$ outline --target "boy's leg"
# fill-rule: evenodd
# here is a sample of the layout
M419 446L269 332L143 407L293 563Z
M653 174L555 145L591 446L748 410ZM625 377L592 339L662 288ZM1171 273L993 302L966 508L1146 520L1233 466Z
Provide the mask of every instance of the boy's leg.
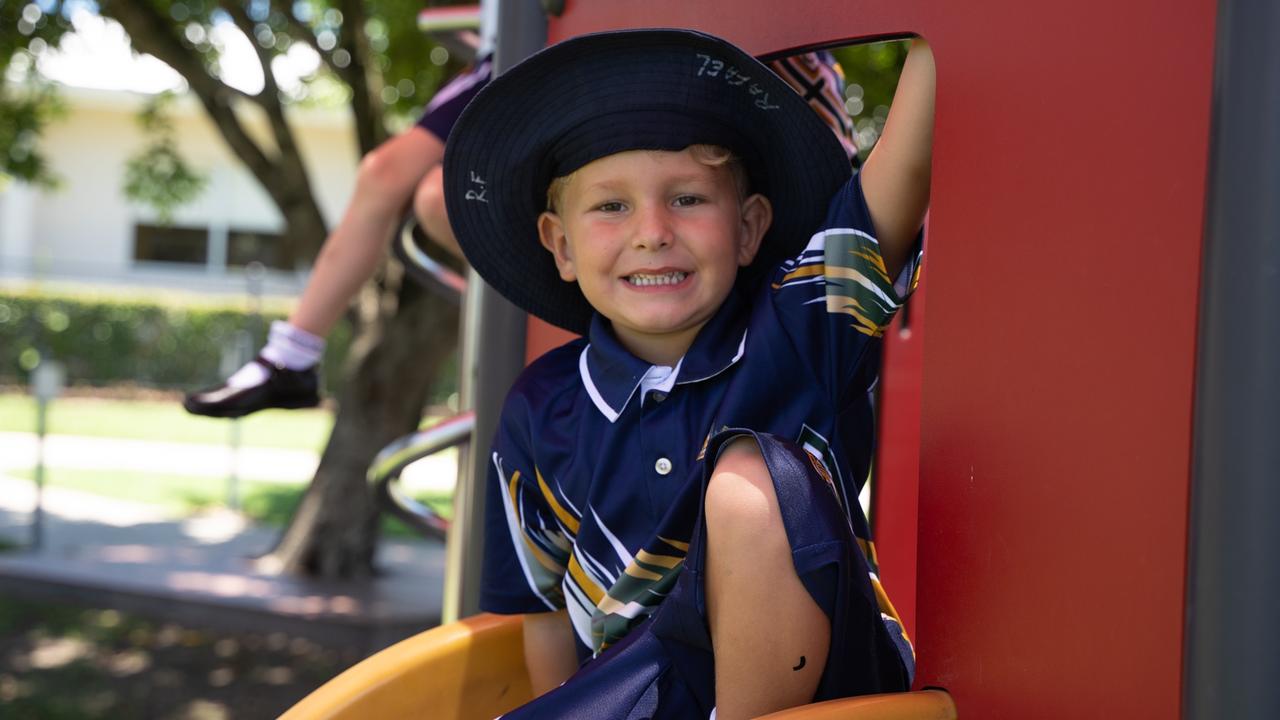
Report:
M415 217L426 235L456 258L465 262L465 258L449 223L445 204L443 186L443 165L438 165L432 169L418 186L414 196L413 205Z
M371 277L386 249L386 240L392 235L419 182L431 168L439 166L445 144L430 132L417 126L383 143L360 162L355 191L340 222L323 244L307 286L286 323L274 323L267 345L258 358L244 366L222 384L190 394L184 400L184 406L190 413L218 417L238 417L270 407L297 408L318 405L318 377L315 367L323 352L325 335L331 330L361 286Z
M705 503L706 541L706 607L714 651L717 718L724 720L753 717L809 702L814 696L827 661L832 624L797 575L772 479L754 438L740 436L721 451L707 487Z
M444 143L432 133L416 126L387 141L371 152L361 161L354 194L339 224L325 241L316 260L312 274L298 304L290 315L289 322L296 327L318 336L325 336L337 322L360 287L370 278L386 251L386 242L395 230L416 188L430 170L438 165L443 157Z
M744 717L793 704L864 694L906 690L910 682L900 651L888 633L869 582L868 569L832 486L805 451L778 436L728 429L709 442L707 456L715 463L705 482L689 486L676 498L658 536L691 538L689 552L677 583L651 617L586 665L565 684L505 717L570 720L653 718L664 720L706 720L714 707L717 719ZM753 537L734 537L736 531L754 532ZM757 701L759 709L743 705Z

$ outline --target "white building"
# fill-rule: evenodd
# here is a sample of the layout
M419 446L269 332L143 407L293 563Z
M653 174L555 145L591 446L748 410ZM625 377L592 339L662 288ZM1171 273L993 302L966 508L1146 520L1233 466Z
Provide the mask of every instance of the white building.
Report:
M181 97L170 108L180 154L209 181L198 200L175 211L172 226L160 226L152 210L132 203L123 194L126 161L149 142L135 118L149 97L136 92L62 87L69 113L46 128L39 147L63 183L57 190L45 190L14 182L0 189L0 286L36 281L179 290L200 293L245 293L246 281L243 265L256 247L268 247L283 225L280 215L255 178L242 167L193 97ZM330 227L336 223L353 187L358 156L349 113L339 110L298 110L289 115L318 199ZM302 288L306 274L291 269L271 269L264 280L263 290L270 295L294 295ZM268 138L262 118L245 117L256 138Z

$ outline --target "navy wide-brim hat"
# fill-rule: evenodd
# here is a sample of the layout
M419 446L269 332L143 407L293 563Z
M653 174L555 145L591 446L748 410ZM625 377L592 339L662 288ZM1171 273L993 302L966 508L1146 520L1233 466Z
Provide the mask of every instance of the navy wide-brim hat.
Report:
M536 221L546 205L550 181L610 154L638 149L678 151L696 143L725 146L744 160L753 192L763 193L773 204L773 222L752 265L739 271L739 284L758 281L764 271L800 251L823 220L830 199L852 170L836 137L787 83L746 52L719 38L689 30L647 29L584 35L547 47L496 78L472 100L449 134L444 163L444 184L449 221L469 262L487 282L516 305L546 321L579 334L586 334L593 311L576 284L560 280L552 255L539 244Z

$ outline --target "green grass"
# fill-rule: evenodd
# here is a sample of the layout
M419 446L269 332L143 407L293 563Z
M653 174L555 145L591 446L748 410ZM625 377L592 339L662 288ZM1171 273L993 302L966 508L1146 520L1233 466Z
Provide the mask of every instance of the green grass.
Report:
M131 401L88 398L61 398L49 405L47 433L210 444L227 444L230 432L230 421L193 416L185 412L177 402ZM323 410L273 410L257 413L240 421L241 444L251 446L319 451L327 439L333 422L331 414ZM0 394L0 431L34 432L36 423L36 403L29 395Z
M227 499L227 479L113 470L91 470L60 468L48 468L46 472L46 486L70 489L110 498L154 505L178 513L187 513L211 507L224 505ZM291 484L244 478L237 484L242 511L255 522L274 527L283 527L292 516L306 488L305 481ZM452 493L416 492L412 495L444 517L452 515ZM383 532L388 535L402 537L417 537L415 533L393 518L383 516ZM29 480L34 480L34 470L17 470L6 474Z

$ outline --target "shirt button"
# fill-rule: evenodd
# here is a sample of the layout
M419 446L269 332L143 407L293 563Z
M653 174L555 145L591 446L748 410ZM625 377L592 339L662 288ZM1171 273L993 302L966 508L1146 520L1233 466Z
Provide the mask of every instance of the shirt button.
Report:
M668 475L672 469L672 463L668 458L662 457L657 460L655 464L655 471L661 475Z

